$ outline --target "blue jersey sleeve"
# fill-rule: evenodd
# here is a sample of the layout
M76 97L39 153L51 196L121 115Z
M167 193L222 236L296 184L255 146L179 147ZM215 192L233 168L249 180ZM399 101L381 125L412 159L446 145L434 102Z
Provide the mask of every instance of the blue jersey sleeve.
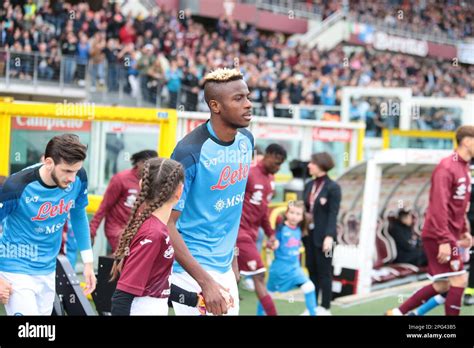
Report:
M74 232L75 237L77 241L78 249L81 251L89 250L92 249L91 244L89 225L88 220L85 209L76 207L70 211L70 218L72 229Z
M9 215L17 208L19 204L20 198L25 188L33 179L32 174L28 173L20 173L10 176L6 181L3 186L0 190L0 222L2 221Z
M185 206L185 202L190 189L193 183L196 173L197 160L192 152L188 151L184 148L184 149L177 147L170 158L179 162L183 165L184 169L185 178L184 182L184 186L182 195L180 199L173 209L174 210L182 212Z
M81 168L77 175L77 179L81 182L79 182L80 185L78 195L75 201L75 208L83 208L87 207L88 203L88 192L87 187L88 185L87 174L84 168Z
M7 193L0 192L0 222L1 222L17 207L19 198L17 192Z

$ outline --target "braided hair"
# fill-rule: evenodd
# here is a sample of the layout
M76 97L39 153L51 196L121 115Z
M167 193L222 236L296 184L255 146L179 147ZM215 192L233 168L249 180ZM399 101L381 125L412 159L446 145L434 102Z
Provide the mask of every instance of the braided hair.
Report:
M140 227L150 216L154 211L170 200L178 187L184 180L184 171L182 165L174 160L161 158L151 158L145 162L143 171L141 189L133 207L132 212L125 229L120 238L119 244L114 254L115 258L114 264L111 273L111 280L116 279L123 266L124 261L130 250L130 243Z

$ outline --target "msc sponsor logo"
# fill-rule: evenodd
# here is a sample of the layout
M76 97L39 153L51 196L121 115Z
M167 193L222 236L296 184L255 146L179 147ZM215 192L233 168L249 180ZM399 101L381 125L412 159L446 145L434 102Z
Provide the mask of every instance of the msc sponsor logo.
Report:
M245 192L242 192L226 199L227 200L220 199L215 203L214 207L217 212L221 212L223 210L240 204L243 203Z
M62 231L64 224L65 223L58 223L51 226L46 226L45 230L45 234L52 234L58 231Z

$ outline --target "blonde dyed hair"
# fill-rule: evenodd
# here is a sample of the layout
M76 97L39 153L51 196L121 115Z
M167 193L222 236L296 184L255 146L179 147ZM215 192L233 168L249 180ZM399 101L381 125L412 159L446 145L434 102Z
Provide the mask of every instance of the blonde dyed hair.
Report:
M207 74L204 78L204 80L205 84L209 82L218 83L222 83L243 79L243 75L241 72L234 68L231 69L227 68L219 68Z

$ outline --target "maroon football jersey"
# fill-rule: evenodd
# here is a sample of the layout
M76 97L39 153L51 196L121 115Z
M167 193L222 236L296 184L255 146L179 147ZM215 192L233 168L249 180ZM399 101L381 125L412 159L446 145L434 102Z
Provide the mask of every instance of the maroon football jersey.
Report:
M460 157L456 152L448 157L443 159L432 173L429 203L423 228L422 237L436 240L439 244L450 243L455 245L461 234L466 231L465 218L467 211L471 192L469 164Z
M141 226L132 240L130 244L130 253L126 258L124 264L117 286L118 289L136 296L147 296L159 298L167 298L170 294L170 283L169 278L172 271L172 267L174 259L174 250L169 237L167 226L152 214Z
M274 189L274 176L266 171L261 161L255 166L251 167L247 182L242 213L237 243L244 241L257 241L258 229L261 226L267 236L272 236L274 232L270 225L269 218L268 204L270 203Z

